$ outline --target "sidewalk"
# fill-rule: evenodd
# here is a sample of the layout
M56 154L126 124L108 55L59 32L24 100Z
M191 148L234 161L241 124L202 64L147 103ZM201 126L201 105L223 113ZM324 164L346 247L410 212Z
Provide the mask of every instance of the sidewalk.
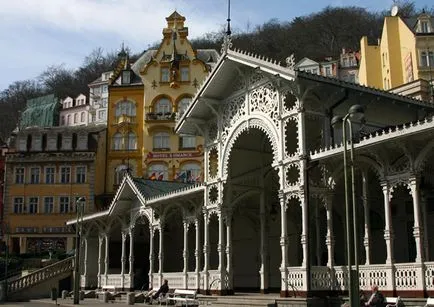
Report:
M58 306L66 306L70 307L72 306L76 307L81 305L82 306L95 307L106 306L108 305L118 307L123 307L132 306L125 303L127 302L112 301L109 301L109 303L105 303L100 300L97 299L87 298L85 300L81 300L78 305L74 305L72 300L71 298L69 299L58 299L57 301ZM39 303L43 304L47 304L47 306L51 305L55 306L56 305L56 301L50 300L52 299L39 299L37 300L31 300L31 302ZM147 304L142 303L137 303L134 305L147 306L152 306Z

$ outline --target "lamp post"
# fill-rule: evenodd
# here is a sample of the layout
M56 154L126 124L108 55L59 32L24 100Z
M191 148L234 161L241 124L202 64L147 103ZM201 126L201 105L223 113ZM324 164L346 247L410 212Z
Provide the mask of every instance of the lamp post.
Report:
M359 291L359 284L358 280L359 276L358 259L359 250L358 235L358 218L356 205L355 184L354 161L354 149L351 119L358 120L362 120L364 116L364 111L362 106L358 105L352 105L348 112L343 118L340 116L334 116L331 121L332 127L339 123L342 123L342 129L344 148L343 156L344 160L344 176L345 198L346 220L347 254L348 270L348 287L350 303L350 306L359 306L360 304L358 295ZM348 194L348 172L347 145L346 126L348 123L351 143L350 150L351 181L352 197L352 211L353 215L351 220L349 199ZM355 269L353 272L351 252L354 248L354 259ZM353 222L353 238L351 238L351 222Z
M82 220L83 210L83 206L85 201L85 197L81 197L76 200L76 210L77 214L76 219L76 231L75 254L75 262L74 279L73 304L79 304L79 299L80 277L80 242L81 230L80 217Z

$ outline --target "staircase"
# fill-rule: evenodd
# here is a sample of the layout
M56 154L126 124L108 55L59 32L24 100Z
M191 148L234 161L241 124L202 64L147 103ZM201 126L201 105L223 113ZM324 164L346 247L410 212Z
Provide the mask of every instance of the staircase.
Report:
M70 257L40 269L33 272L27 275L8 282L7 287L7 294L8 300L31 298L45 297L49 296L51 288L58 288L58 281L65 278L71 274L74 268L74 257Z

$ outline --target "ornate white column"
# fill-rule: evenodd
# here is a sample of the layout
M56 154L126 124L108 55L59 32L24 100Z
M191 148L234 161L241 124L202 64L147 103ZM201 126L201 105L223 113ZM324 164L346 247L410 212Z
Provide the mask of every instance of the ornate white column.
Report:
M303 197L300 198L300 203L302 211L302 226L301 241L303 253L302 267L306 268L308 265L309 260L308 249L308 233L309 229L308 228L308 224L307 207L306 199Z
M188 261L189 257L188 246L188 229L189 225L187 220L184 219L183 224L183 232L184 230L183 238L184 242L183 259L184 266L183 270L184 278L184 289L188 289Z
M279 198L281 210L281 233L280 242L282 257L281 265L280 267L282 284L281 287L281 291L285 293L285 296L288 289L288 276L287 272L288 262L288 258L287 251L288 247L287 226L286 205L286 201L285 196L281 190L279 193Z
M122 282L124 279L125 272L126 254L126 245L127 233L124 231L122 231L121 236L121 270ZM123 289L123 284L122 287Z
M426 200L423 194L423 191L420 191L420 202L421 212L422 216L424 233L422 234L424 250L424 259L425 261L429 259L429 242L427 233L428 227L428 221L426 209Z
M413 200L414 223L413 232L415 242L416 252L416 257L415 261L417 270L417 289L421 289L425 290L426 285L425 284L423 261L423 248L422 244L423 228L421 227L420 200L419 182L416 177L411 177L409 180L409 186Z
M209 290L209 271L208 273L209 267L209 214L207 210L205 209L203 213L204 221L204 246L203 244L204 262L203 275L204 281L204 290L208 291Z
M86 288L87 282L87 274L88 256L88 251L89 253L88 244L88 237L86 236L84 236L84 242L83 240L84 248L84 253L83 258L84 256L83 263L83 271L82 273L86 284L85 285Z
M130 227L129 232L130 241L129 248L129 272L130 284L129 288L131 289L134 288L134 228L132 227Z
M148 273L149 279L149 289L152 289L154 286L153 282L154 264L154 229L152 225L150 225L150 232L149 251L149 275Z
M390 201L391 196L390 193L391 193L389 185L386 181L381 184L384 197L384 202L385 224L384 237L386 244L386 250L387 254L386 259L386 264L392 264L394 260L393 251L393 231L392 227Z
M265 293L268 289L268 265L267 232L266 234L267 220L265 202L265 193L263 188L260 195L260 236L261 240L260 242L261 264L259 272L260 276L260 292Z
M164 258L163 245L163 229L164 227L162 222L160 222L159 237L159 285L161 285L163 281L163 262Z
M104 241L104 236L100 234L99 233L98 240L98 269L97 273L98 281L98 287L102 287L101 281L102 263L102 245Z
M423 231L421 226L420 201L420 193L417 179L413 177L409 179L409 186L411 194L413 200L414 222L413 233L415 241L416 247L416 257L415 262L419 263L423 262L423 256L422 239Z
M109 267L109 235L106 233L104 237L105 237L105 258L104 262L105 266L105 274L104 272L105 278L105 284L107 284L108 275Z
M325 204L327 225L326 242L328 258L327 262L327 266L332 269L334 268L334 247L335 243L334 241L333 220L333 208L332 195L327 195L325 198Z
M363 171L362 174L362 196L364 212L364 241L365 253L366 257L365 260L365 265L369 265L371 261L370 244L371 246L370 215L370 208L368 200L368 188L367 175L365 171Z
M233 284L232 279L233 281L232 256L232 212L228 211L227 213L226 211L226 270L228 275L227 278L228 285L227 285L229 290L233 290Z
M195 268L196 280L196 290L200 290L200 253L201 255L200 246L200 225L199 218L196 218L195 223L195 260L196 264Z
M226 255L225 250L225 235L224 230L225 232L224 222L225 216L224 212L221 207L218 213L219 223L219 242L217 247L219 258L219 264L218 269L220 277L221 282L220 285L220 291L224 291L225 286L226 274L226 270L225 259Z

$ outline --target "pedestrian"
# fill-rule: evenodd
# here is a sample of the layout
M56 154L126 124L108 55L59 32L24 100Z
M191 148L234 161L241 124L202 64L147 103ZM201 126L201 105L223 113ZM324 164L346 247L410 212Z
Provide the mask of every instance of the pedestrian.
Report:
M382 293L378 290L378 286L376 285L372 285L371 289L372 291L372 293L370 297L366 303L365 302L365 306L383 307L384 303L384 297Z

